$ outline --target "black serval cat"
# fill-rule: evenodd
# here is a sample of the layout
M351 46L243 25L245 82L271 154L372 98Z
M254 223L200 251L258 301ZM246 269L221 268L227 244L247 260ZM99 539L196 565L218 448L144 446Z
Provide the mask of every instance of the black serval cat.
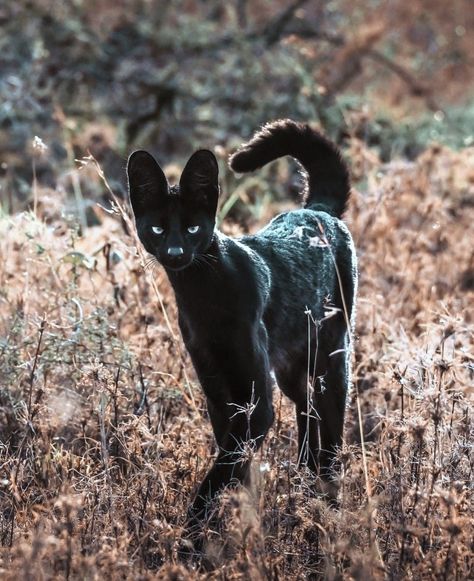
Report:
M209 502L221 488L231 483L246 482L249 474L251 452L259 449L273 421L272 394L273 372L279 387L295 404L299 438L299 459L324 480L330 479L333 458L342 441L344 415L350 379L351 332L357 283L356 255L350 234L341 219L350 194L348 170L336 146L308 125L285 119L267 125L230 158L230 167L238 173L252 171L279 157L289 155L297 159L307 173L302 208L281 214L256 234L233 239L216 230L215 219L219 193L217 160L209 150L198 150L187 162L178 185L170 185L156 160L146 151L135 151L128 160L130 196L139 237L144 246L165 268L176 297L181 332L207 399L208 411L219 450L216 460L200 486L190 510L190 520L195 523L203 519Z

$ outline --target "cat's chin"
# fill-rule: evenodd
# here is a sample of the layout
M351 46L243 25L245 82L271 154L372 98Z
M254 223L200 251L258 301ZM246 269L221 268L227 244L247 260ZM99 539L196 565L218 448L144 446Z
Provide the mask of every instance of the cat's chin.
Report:
M187 268L192 264L192 260L182 265L169 265L163 264L163 266L167 271L178 272L183 270Z

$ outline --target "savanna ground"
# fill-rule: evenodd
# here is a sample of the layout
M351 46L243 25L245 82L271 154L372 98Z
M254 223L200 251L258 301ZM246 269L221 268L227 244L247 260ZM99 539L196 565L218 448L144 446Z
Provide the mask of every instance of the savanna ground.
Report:
M0 578L5 579L470 579L474 572L473 481L474 303L474 155L467 64L471 51L467 3L393 3L331 2L220 3L135 1L62 3L46 0L0 7L4 58L0 128L1 171L0 262ZM257 228L291 205L297 179L293 166L282 160L257 175L236 179L225 166L231 149L263 122L282 116L315 121L342 144L356 184L346 219L358 249L360 272L352 388L348 409L339 506L334 509L310 490L311 475L296 467L296 432L292 405L275 389L276 422L253 462L253 491L225 494L221 501L221 529L206 531L209 572L178 562L177 549L188 504L209 463L213 440L202 394L178 334L174 300L162 269L148 263L135 238L124 198L123 169L128 151L145 145L180 166L196 144L214 146L221 165L221 228L234 235ZM175 175L180 167L168 165L168 175Z

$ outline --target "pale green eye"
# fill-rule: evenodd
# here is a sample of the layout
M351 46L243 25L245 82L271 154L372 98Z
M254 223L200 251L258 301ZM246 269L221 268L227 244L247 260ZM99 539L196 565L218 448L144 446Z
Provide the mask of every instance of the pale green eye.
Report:
M198 225L194 225L196 226L191 226L187 228L187 229L190 234L194 234L198 232L200 228Z
M153 233L157 235L161 235L164 231L163 228L162 228L158 226L153 226L151 229Z

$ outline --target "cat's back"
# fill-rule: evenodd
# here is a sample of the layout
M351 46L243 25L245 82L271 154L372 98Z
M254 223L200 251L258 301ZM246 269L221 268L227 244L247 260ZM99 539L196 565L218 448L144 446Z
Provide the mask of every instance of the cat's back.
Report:
M297 209L277 216L265 227L256 233L242 238L241 242L250 248L263 260L270 273L271 287L267 310L274 318L277 312L281 312L286 317L298 317L308 308L317 317L323 317L326 303L334 300L338 284L337 269L346 277L353 278L356 272L355 253L350 233L343 222L322 209Z
M241 242L259 254L267 263L270 268L275 267L277 269L282 267L281 261L285 261L289 268L295 267L311 269L312 265L324 263L344 251L349 255L354 253L352 240L349 232L343 221L323 210L313 209L298 209L277 215L263 229L252 235L243 237ZM278 275L277 270L274 274Z

